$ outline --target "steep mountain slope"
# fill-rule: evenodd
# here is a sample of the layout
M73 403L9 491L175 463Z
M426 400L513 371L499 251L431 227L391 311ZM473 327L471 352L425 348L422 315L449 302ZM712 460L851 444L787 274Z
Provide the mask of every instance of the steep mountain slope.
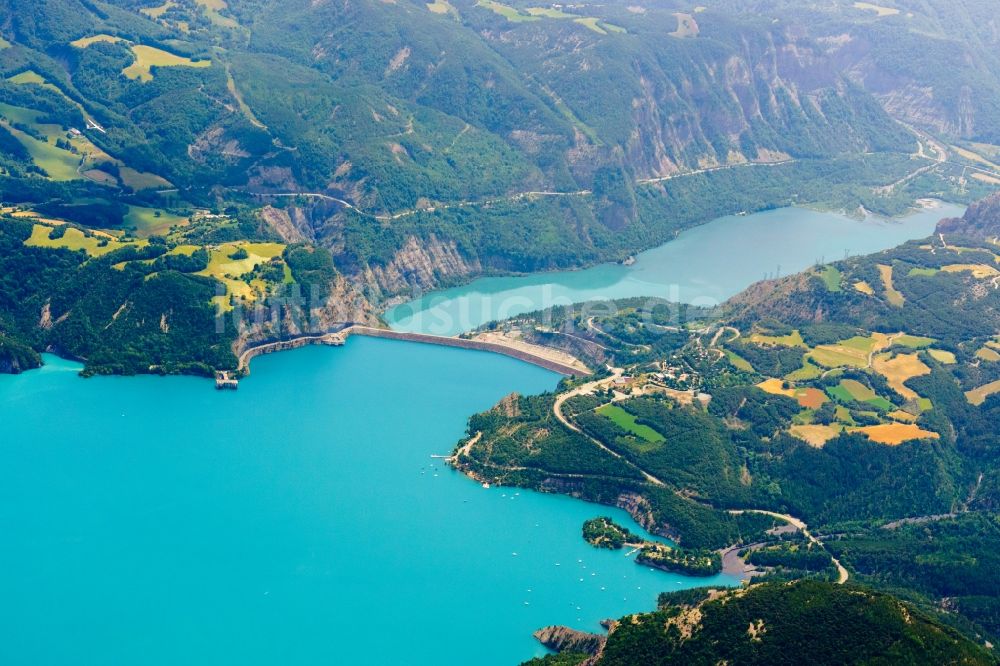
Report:
M938 224L937 229L939 233L955 234L961 237L974 238L980 240L996 239L1000 233L1000 192L978 202L971 204L962 218L954 218L943 220Z
M944 8L913 6L911 16L878 18L848 5L802 8L786 2L725 2L690 15L681 6L601 5L568 8L487 2L242 0L220 3L180 0L157 6L135 0L13 0L0 8L0 32L6 43L0 63L0 194L6 201L44 205L54 200L94 226L128 227L109 200L182 211L198 206L289 204L288 240L306 239L332 249L337 266L374 300L461 280L483 272L532 271L621 258L716 215L806 201L896 214L922 195L974 198L994 183L989 148L968 144L973 156L951 165L935 141L900 126L891 116L899 105L927 118L904 116L925 129L988 141L996 68L992 56L952 58L929 68L926 53L955 51L945 35ZM993 34L977 24L976 1L964 0L961 26L987 48ZM959 121L942 100L959 99L967 88L976 92ZM893 104L918 89L934 99L926 104ZM440 245L456 260L433 266ZM899 51L920 65L902 72ZM962 168L978 157L975 174L968 178Z
M845 0L819 5L780 0L723 0L717 8L741 15L748 14L777 21L799 34L807 34L848 77L876 96L891 116L947 137L999 143L1000 129L994 110L1000 98L1000 63L997 46L1000 41L995 5L987 0L922 0L890 0L879 3L857 3Z
M156 214L180 222L202 213L262 207L286 243L306 242L330 249L337 269L373 302L490 273L538 271L620 259L715 216L805 202L895 214L926 194L970 200L996 183L988 145L963 142L972 158L944 152L944 143L966 136L989 140L987 107L969 106L971 115L960 123L932 103L912 122L947 134L938 140L895 123L891 100L916 85L940 102L959 80L989 101L996 69L991 55L947 61L950 78L923 64L904 78L883 51L893 44L923 63L923 38L952 53L943 8L931 2L883 19L844 3L806 8L788 2L723 2L692 14L677 6L612 5L563 7L477 2L235 0L225 3L179 0L156 6L137 0L12 0L0 7L0 199L46 218L114 233L163 234L170 224L142 224L141 217ZM960 25L985 49L993 38L974 0L963 0Z

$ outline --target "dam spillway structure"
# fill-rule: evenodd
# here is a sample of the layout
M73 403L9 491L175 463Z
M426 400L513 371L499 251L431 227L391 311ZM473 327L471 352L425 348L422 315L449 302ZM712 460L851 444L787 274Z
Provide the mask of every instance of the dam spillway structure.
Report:
M238 390L238 380L227 371L217 371L215 374L215 384L217 390Z

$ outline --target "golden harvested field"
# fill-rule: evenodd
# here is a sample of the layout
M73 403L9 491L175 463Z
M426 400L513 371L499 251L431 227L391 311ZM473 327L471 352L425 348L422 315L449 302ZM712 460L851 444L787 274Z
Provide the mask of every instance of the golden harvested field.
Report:
M912 423L889 423L852 429L851 432L858 432L864 434L873 442L889 445L897 445L907 441L922 439L939 439L938 433L924 430Z
M962 157L970 161L978 163L991 168L1000 170L1000 166L994 163L975 152L956 146L952 146L952 149Z
M917 420L918 416L909 413L902 410L898 410L888 414L889 417L897 421L909 422L912 423Z
M772 378L763 381L757 384L757 387L768 393L776 395L784 395L788 397L794 397L794 389L784 389L782 380Z
M933 359L945 365L952 365L958 362L954 353L949 351L936 349L931 349L927 351Z
M146 82L151 81L153 77L151 67L182 66L200 68L205 68L211 65L211 60L203 60L195 61L185 57L176 55L153 47L142 45L132 45L131 49L135 57L135 61L121 72L128 78Z
M996 350L989 347L983 347L976 352L975 356L980 359L989 362L996 362L1000 361L1000 354Z
M868 366L869 355L874 351L887 347L891 344L892 336L881 333L874 333L868 337L857 336L832 345L818 345L809 355L817 364L830 368L845 366L863 368Z
M151 18L157 19L161 17L165 12L176 4L173 0L166 0L162 5L154 7L149 7L140 9L140 12Z
M1000 185L1000 178L994 177L986 174L975 172L971 174L972 178L989 184Z
M83 250L90 256L99 256L121 248L122 244L115 241L106 239L107 243L102 246L100 239L85 234L77 228L67 228L63 237L55 239L50 238L53 228L45 225L35 224L30 238L23 243L28 246L52 248L62 248L72 250Z
M991 395L1000 392L1000 380L998 380L972 390L965 393L967 400L972 404L978 406L984 403L987 398Z
M867 367L867 355L853 350L849 350L835 346L820 346L811 351L810 358L816 363L824 367L831 368L845 366L862 368Z
M776 395L782 395L793 398L803 407L809 409L816 409L823 405L827 400L826 395L820 390L813 388L794 388L784 389L782 380L772 378L759 383L757 387L768 393Z
M881 277L888 302L897 307L903 307L905 300L902 294L896 290L893 284L893 270L891 266L879 264L878 269Z
M874 290L868 282L864 281L858 281L853 285L855 289L859 292L870 296L874 295Z
M812 446L818 448L823 446L829 441L837 437L842 432L840 427L828 425L813 425L793 425L789 430L790 434L806 442Z
M951 273L964 272L971 272L974 278L979 279L985 279L1000 276L1000 271L993 267L985 264L953 264L942 267L942 271Z
M919 400L920 396L914 391L906 386L904 382L912 378L925 375L930 373L930 368L920 360L918 354L900 354L890 359L878 358L873 359L873 369L887 379L889 385L904 397L910 400Z
M99 34L93 36L81 38L71 42L70 45L79 48L85 48L95 43L102 42L109 42L113 43L127 41L119 37L106 34Z

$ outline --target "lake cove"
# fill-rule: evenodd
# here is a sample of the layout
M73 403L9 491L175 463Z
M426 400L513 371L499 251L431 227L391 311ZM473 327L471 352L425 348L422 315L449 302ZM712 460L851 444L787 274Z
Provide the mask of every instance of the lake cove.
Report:
M729 577L693 578L646 569L619 551L596 550L581 539L582 522L603 514L642 534L624 512L561 497L496 486L487 490L429 456L450 453L471 414L487 408L508 392L537 393L555 388L557 374L495 354L352 336L342 348L310 347L254 359L253 374L236 392L216 392L207 380L185 377L77 377L80 366L48 355L43 369L0 379L0 525L3 531L0 664L304 664L308 663L511 664L544 652L530 633L552 623L598 632L600 619L653 609L658 592L708 584L735 584Z
M639 296L655 296L673 301L714 306L763 278L799 272L818 262L830 262L852 255L867 254L894 247L906 241L930 236L940 218L961 216L965 208L949 204L939 204L893 221L872 217L860 222L839 214L796 208L777 209L744 216L727 216L681 233L677 239L637 255L634 265L604 264L585 270L546 273L525 276L481 278L465 286L435 292L386 311L385 320L395 329L453 336L491 321L556 305Z

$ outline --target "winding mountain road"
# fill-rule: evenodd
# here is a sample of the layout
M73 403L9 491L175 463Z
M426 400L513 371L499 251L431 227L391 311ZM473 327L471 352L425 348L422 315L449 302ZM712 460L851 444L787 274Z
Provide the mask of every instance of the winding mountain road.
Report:
M667 486L664 482L614 451L595 438L590 436L567 418L562 412L562 405L572 397L591 394L597 389L611 383L622 376L624 371L620 368L611 368L612 376L583 384L567 392L558 395L553 405L553 415L567 428L586 437L602 450L616 458L622 460L641 473L646 480L654 485L661 487Z
M799 529L809 541L826 550L838 571L838 584L845 584L849 578L849 572L841 563L837 558L832 555L822 542L809 531L805 522L793 516L765 510L749 509L731 510L728 512L733 515L739 515L749 513L765 515L781 520Z
M534 197L570 197L591 195L593 191L586 189L571 191L549 191L545 190L525 191L479 200L469 200L444 203L422 209L410 209L388 214L378 214L367 211L344 199L323 193L305 192L247 193L261 196L284 197L305 197L331 201L363 216L380 221L392 221L425 212L429 213L456 208L483 206L497 203L512 202ZM665 176L635 179L635 185L647 185L660 183L675 179L734 169L752 167L775 167L799 161L791 158L773 162L748 162L739 164L723 165L688 171L684 171Z

